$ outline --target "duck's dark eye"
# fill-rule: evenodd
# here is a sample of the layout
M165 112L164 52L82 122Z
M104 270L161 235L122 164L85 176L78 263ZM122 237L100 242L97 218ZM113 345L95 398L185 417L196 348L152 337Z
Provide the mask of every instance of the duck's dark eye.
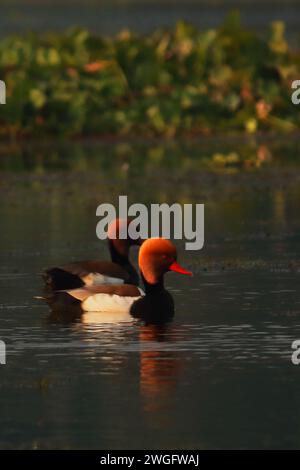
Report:
M172 263L173 261L173 259L168 255L162 255L162 261L164 265L168 265Z

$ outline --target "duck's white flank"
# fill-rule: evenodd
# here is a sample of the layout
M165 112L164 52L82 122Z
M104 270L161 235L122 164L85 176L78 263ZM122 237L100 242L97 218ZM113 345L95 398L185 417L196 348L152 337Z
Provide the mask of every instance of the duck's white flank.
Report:
M82 302L81 306L84 311L101 312L114 312L118 313L123 312L125 313L130 311L131 305L145 294L139 287L140 296L135 296L137 297L122 296L114 294L113 295L102 293L92 295L87 298Z

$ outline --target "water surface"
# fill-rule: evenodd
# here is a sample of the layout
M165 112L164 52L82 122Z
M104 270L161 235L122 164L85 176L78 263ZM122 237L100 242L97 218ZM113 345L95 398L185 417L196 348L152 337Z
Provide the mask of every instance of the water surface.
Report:
M254 1L235 0L214 2L206 1L190 1L186 0L176 1L161 0L147 1L136 0L128 2L108 1L89 2L85 1L69 2L65 1L59 2L46 1L33 3L15 0L0 4L0 36L15 32L21 33L29 31L59 31L76 26L80 26L98 34L113 35L126 27L143 34L151 32L155 28L172 26L180 19L190 22L203 29L214 28L220 25L233 9L239 9L245 27L264 32L271 22L280 20L286 23L288 39L299 45L299 32L300 21L298 13L299 5L299 0L271 2L270 0Z

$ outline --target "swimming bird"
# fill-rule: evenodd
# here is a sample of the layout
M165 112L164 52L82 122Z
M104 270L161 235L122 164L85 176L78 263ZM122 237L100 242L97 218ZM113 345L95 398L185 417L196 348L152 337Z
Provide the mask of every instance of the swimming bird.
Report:
M108 242L111 259L111 261L91 260L76 262L46 269L42 274L47 290L57 290L72 289L86 286L90 286L114 284L118 285L123 283L135 285L139 285L139 277L136 270L129 260L129 251L132 246L141 244L141 239L133 240L127 232L127 239L119 239L120 231L123 229L127 231L130 219L116 219L110 223L108 230Z
M152 238L143 242L139 254L139 265L140 271L145 288L145 291L136 286L127 284L95 286L86 286L76 289L67 290L57 294L65 296L65 300L69 299L74 302L79 302L83 312L129 313L133 316L145 319L160 319L173 316L174 312L174 302L172 296L164 287L164 275L169 271L173 271L181 274L192 275L192 273L186 270L177 263L177 253L175 245L169 240L162 238Z

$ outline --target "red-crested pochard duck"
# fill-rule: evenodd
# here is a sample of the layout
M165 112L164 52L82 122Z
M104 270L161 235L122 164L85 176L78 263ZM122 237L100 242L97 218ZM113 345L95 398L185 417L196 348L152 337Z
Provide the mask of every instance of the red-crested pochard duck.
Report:
M45 270L42 274L47 289L56 290L72 289L87 286L95 286L105 284L116 284L118 285L123 283L135 285L139 285L139 277L136 270L129 260L129 251L131 246L142 244L140 239L134 240L130 238L127 231L127 239L122 239L118 238L121 230L123 229L127 230L130 220L116 219L108 226L108 241L111 261L106 261L90 260L77 262L55 267Z
M187 275L193 274L181 267L177 262L177 254L175 246L171 241L161 238L153 238L145 241L140 248L139 257L139 266L145 289L145 294L141 289L136 286L127 284L94 286L87 286L77 289L68 290L64 292L58 293L64 295L72 301L79 302L83 312L92 312L129 313L135 317L149 318L173 315L174 309L174 303L171 295L164 289L164 276L168 271L172 271Z

